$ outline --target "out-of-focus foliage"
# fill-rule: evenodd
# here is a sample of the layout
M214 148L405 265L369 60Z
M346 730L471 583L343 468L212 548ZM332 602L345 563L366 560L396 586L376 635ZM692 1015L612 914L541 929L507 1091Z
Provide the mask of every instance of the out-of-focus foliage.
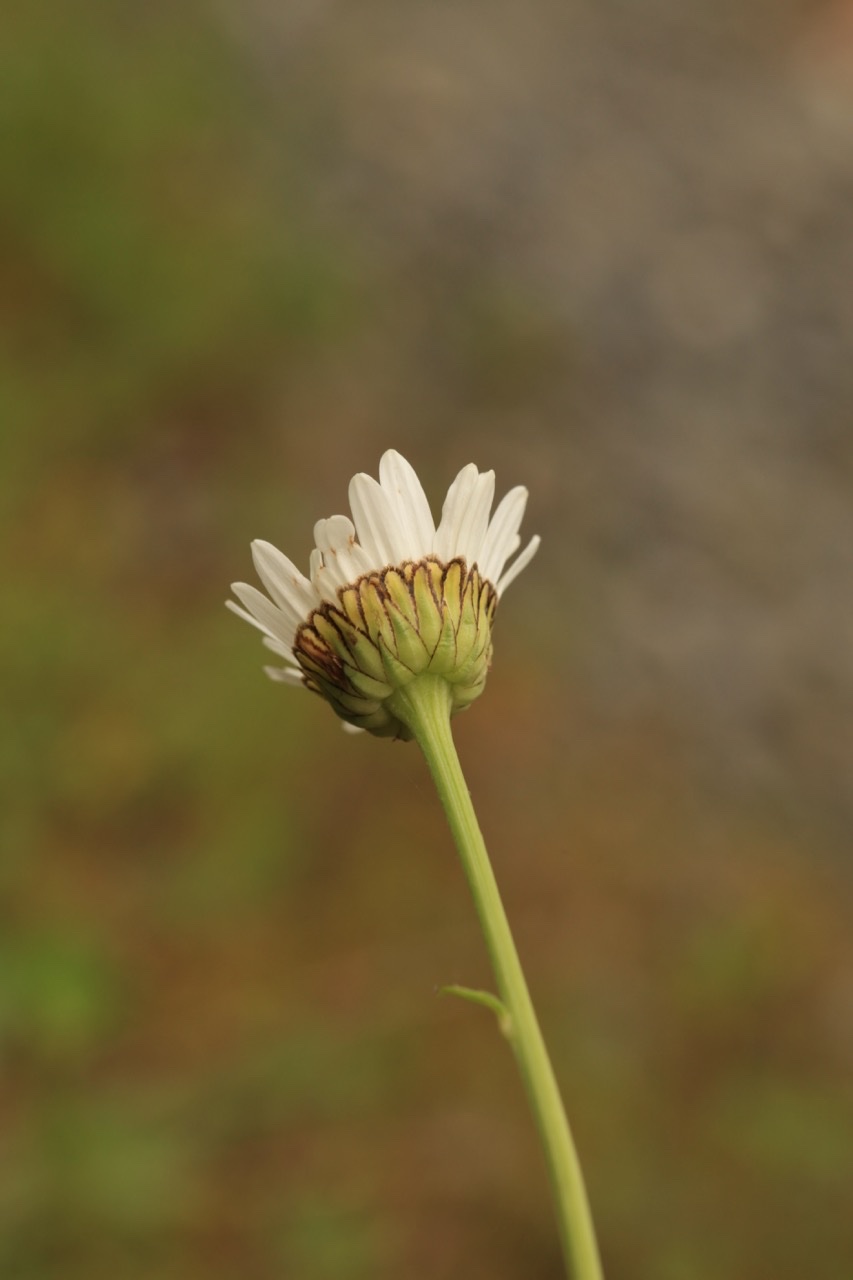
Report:
M314 519L343 508L347 478L393 444L413 460L434 498L464 461L497 466L499 489L525 481L544 549L502 604L488 694L459 723L460 744L578 1134L610 1276L633 1280L834 1280L853 1272L853 1025L850 755L853 490L850 377L853 155L844 6L655 5L461 5L32 3L8 7L0 22L0 513L2 523L0 931L0 1272L17 1280L270 1279L546 1280L561 1273L546 1183L513 1065L486 1015L433 994L441 982L489 983L473 912L415 748L346 737L318 700L264 682L259 642L220 607L230 580L251 576L248 540L266 536L303 562Z

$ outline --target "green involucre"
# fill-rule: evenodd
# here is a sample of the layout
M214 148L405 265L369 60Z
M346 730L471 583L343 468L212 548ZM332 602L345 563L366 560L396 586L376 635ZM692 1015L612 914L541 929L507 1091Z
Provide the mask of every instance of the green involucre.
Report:
M498 597L492 584L482 579L476 565L469 570L463 558L455 558L446 564L432 557L368 574L339 593L337 602L326 602L298 629L293 652L304 674L306 686L324 697L343 720L378 735L408 738L412 735L387 703L395 692L426 672L443 678L451 688L451 714L465 708L479 696L486 682L492 654L491 630Z

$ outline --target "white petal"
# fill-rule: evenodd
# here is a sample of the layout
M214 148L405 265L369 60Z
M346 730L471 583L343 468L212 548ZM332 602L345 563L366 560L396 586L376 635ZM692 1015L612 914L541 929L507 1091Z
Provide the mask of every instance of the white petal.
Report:
M442 510L442 518L436 532L434 544L435 553L442 561L448 561L459 552L458 545L459 541L458 534L478 477L478 470L474 464L468 464L459 473L449 488Z
M495 478L493 470L479 475L459 530L459 553L464 556L469 567L478 562L482 553L489 522L489 517L494 495Z
M518 532L524 513L528 496L527 490L522 486L517 486L508 492L498 506L491 520L485 540L480 566L483 576L494 584L498 579L506 561L520 543Z
M271 544L262 540L255 540L252 544L252 554L256 569L266 585L274 584L277 593L287 600L297 617L305 617L318 603L310 582L298 569L289 558Z
M396 521L386 494L376 480L363 473L359 473L350 481L349 492L350 504L360 543L369 558L372 569L379 569L395 564L404 557L397 555L395 532Z
M326 565L321 565L314 575L314 584L319 594L325 602L335 603L338 599L339 583L336 576L329 569Z
M537 534L531 540L527 546L510 566L495 586L499 597L506 588L530 562L538 549L541 539Z
M335 515L329 518L317 521L314 527L314 538L317 547L324 553L337 547L346 545L356 532L350 519L343 515Z
M375 566L365 550L358 542L354 541L347 550L348 558L351 570L348 582L354 582L365 574L373 571Z
M358 735L366 732L364 729L347 721L342 721L342 728L345 733L352 735Z
M234 601L229 599L225 601L225 607L252 626L263 632L265 639L275 639L263 624L245 609L236 604Z
M356 541L355 530L351 521L346 516L334 516L326 520L317 521L314 531L317 546L322 552L324 566L328 572L324 581L334 583L336 589L351 584L374 567L364 550Z
M241 583L234 583L231 588L247 611L248 615L234 606L232 602L226 602L232 610L256 625L268 635L291 648L295 635L295 629L283 612L264 595L253 586Z
M379 471L381 487L388 497L389 503L396 517L397 528L396 535L398 548L402 553L400 559L419 560L432 551L435 532L435 526L426 496L415 471L405 458L394 450L389 450L381 457Z
M294 667L298 667L297 661L292 650L280 641L265 634L263 637L263 644Z
M263 669L266 675L274 681L295 686L301 686L305 683L301 673L291 668L277 668L266 665Z
M270 595L295 630L319 602L310 583L283 553L267 542L254 540L251 547L254 564L259 576Z

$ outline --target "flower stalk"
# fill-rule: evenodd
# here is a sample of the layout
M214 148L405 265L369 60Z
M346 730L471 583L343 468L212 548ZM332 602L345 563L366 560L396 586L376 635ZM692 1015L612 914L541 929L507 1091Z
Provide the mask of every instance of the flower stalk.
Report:
M452 692L444 678L426 673L395 691L391 698L393 714L405 725L422 750L446 814L466 874L496 978L500 998L462 988L447 990L491 1007L515 1054L545 1151L555 1199L562 1246L568 1273L575 1280L602 1280L601 1263L582 1172L558 1088L484 842L454 744L450 723Z

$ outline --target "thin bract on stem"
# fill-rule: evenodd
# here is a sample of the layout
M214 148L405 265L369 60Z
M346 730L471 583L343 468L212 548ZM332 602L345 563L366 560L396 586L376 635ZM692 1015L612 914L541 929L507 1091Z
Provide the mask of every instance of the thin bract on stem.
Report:
M601 1264L583 1176L555 1078L452 737L450 723L451 691L447 681L426 673L395 691L392 698L394 714L409 730L422 749L448 819L471 890L495 974L504 1016L494 1001L502 1029L514 1051L545 1150L555 1198L563 1250L569 1275L575 1280L602 1280ZM459 988L456 993L475 998L479 995Z

